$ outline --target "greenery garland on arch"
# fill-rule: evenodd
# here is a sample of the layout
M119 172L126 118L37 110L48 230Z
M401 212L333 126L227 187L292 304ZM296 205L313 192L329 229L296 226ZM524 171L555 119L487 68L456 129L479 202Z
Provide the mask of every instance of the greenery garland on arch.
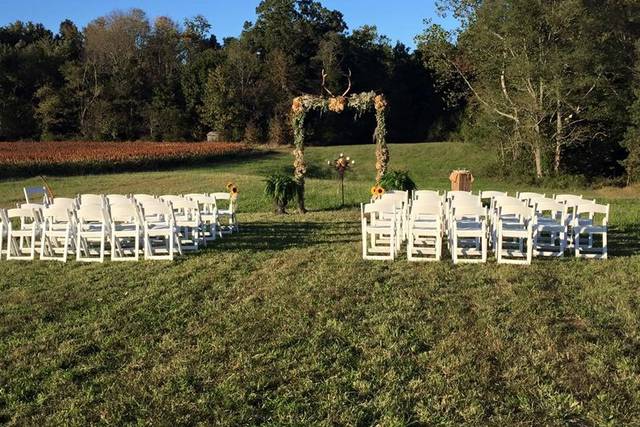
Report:
M304 201L304 187L307 170L304 155L305 131L304 127L307 114L311 111L318 111L322 113L329 111L337 113L342 113L346 107L355 110L356 119L370 111L375 111L376 119L376 126L373 137L376 147L376 183L378 183L386 171L390 156L386 141L386 116L387 102L384 96L371 91L345 96L336 96L328 97L313 95L303 95L293 99L291 111L295 148L293 152L294 160L294 178L299 185L298 202L298 207L301 214L306 212Z

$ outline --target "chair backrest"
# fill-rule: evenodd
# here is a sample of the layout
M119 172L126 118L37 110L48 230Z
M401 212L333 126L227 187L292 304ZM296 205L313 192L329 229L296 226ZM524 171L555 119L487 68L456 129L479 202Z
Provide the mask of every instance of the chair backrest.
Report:
M105 196L105 197L109 205L129 202L132 200L129 196L120 194L109 194Z
M446 192L446 199L448 200L457 195L472 195L472 192L470 191L455 190L451 190Z
M481 199L477 196L469 195L455 195L451 200L450 198L448 205L449 211L452 211L457 208L459 212L461 208L466 207L474 208L477 207L482 207Z
M412 194L412 199L415 200L419 200L420 198L427 197L432 198L434 197L441 198L442 196L439 191L433 190L414 190Z
M197 214L199 211L199 205L197 201L184 197L180 197L182 198L177 198L173 200L168 200L172 205L174 212L179 212L184 215L192 216Z
M493 198L492 205L492 209L495 209L494 210L503 205L523 205L524 203L523 201L517 198L509 196L497 196Z
M21 207L17 208L9 209L6 212L6 218L10 224L12 219L20 219L21 225L28 224L36 224L40 223L41 214L39 214L33 209L29 207ZM25 206L32 205L24 203Z
M37 203L23 203L18 205L18 207L27 209L31 209L39 222L42 222L42 211L45 206L45 205Z
M123 202L111 204L109 207L110 219L112 223L134 223L139 224L141 221L137 204L130 200L128 200Z
M106 217L104 207L100 205L96 204L83 204L77 209L76 214L79 223L106 223Z
M514 204L506 204L508 205L503 205L498 208L498 219L505 217L509 217L510 219L517 218L522 222L528 221L532 219L534 210L530 207L523 204L518 205Z
M222 206L228 202L228 208L230 211L235 213L236 207L236 200L232 197L230 193L220 192L215 193L210 193L210 196L216 200L216 204L219 209L225 209L221 207L220 201L223 201Z
M578 204L582 201L583 197L582 195L564 194L558 194L553 197L557 202L561 203L574 205Z
M225 192L216 192L214 193L210 193L210 196L216 199L217 200L231 200L231 196L229 193Z
M44 220L56 223L63 223L70 222L71 220L70 210L63 204L53 204L49 206L42 209L42 216Z
M47 189L43 186L33 186L31 187L24 187L23 191L25 198L26 203L48 203L48 194Z
M600 214L604 216L603 221L604 223L608 222L610 206L608 203L607 205L588 202L576 205L575 212L575 216L578 218L588 215L589 218L593 219L596 214Z
M485 191L481 191L480 194L480 198L483 199L492 199L498 197L503 197L508 196L508 192L495 191L491 190L487 190Z
M452 215L453 219L460 220L458 219L472 218L477 219L486 218L487 214L487 209L481 206L482 205L462 203L452 208Z
M415 195L413 200L413 204L424 202L430 204L442 204L444 200L443 196L438 194L435 192L429 192L427 193L423 193L419 195Z
M57 197L52 200L51 206L59 207L63 207L69 210L75 210L77 206L77 200L72 198L58 197Z
M162 201L174 203L176 201L180 201L185 199L185 197L181 195L163 195L159 197Z
M155 202L148 201L147 203L141 205L141 209L143 217L144 222L150 221L155 222L162 221L168 224L175 225L175 220L173 208L171 203L164 202L157 198Z
M184 196L187 198L195 201L198 203L200 211L203 213L213 213L216 209L217 206L215 198L209 195L205 194L198 193L200 194L192 193L194 194L188 194Z
M411 218L415 219L419 218L423 216L437 216L439 219L442 215L442 205L439 199L435 202L430 201L423 199L415 201L411 208Z
M132 197L134 200L141 204L145 202L150 201L158 200L158 199L155 195L147 194L133 194Z
M567 212L567 206L564 204L554 200L550 199L540 199L535 202L534 208L536 215L539 216L552 218L558 221L564 222L566 220Z
M531 199L536 199L545 198L546 194L542 193L530 192L518 192L516 195L517 198L523 201L527 201L527 202Z
M105 203L104 195L98 194L80 194L78 197L78 202L80 206L85 205L98 205L103 206Z
M404 191L388 191L390 192L386 192L377 200L393 200L399 204L406 205L408 201L408 192Z
M363 214L375 214L380 217L385 216L389 216L394 217L397 212L397 206L393 200L389 200L385 201L378 201L375 203L368 203L363 205Z

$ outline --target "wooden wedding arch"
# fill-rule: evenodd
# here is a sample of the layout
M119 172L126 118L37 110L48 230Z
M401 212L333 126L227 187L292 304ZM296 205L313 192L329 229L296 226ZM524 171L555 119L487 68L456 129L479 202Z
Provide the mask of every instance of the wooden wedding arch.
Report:
M341 113L347 108L354 110L357 118L370 111L375 111L376 125L373 136L376 147L376 184L386 171L389 160L389 152L386 142L386 118L387 102L384 96L373 91L348 95L351 88L351 74L349 70L349 86L342 95L336 96L325 87L326 73L322 70L322 85L323 95L311 95L307 94L294 98L292 103L291 112L295 148L293 152L294 160L294 178L299 185L298 202L298 210L302 213L306 212L304 197L305 178L307 170L304 156L305 134L305 120L308 113L312 111ZM329 96L324 96L325 91Z

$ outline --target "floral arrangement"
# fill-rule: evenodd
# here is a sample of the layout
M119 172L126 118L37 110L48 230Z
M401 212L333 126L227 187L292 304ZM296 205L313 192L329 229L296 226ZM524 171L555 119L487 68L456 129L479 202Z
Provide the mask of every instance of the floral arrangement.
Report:
M333 166L341 177L345 175L344 174L349 168L355 164L355 160L353 160L348 156L345 157L342 152L338 157L332 161L331 160L327 161L328 166Z
M232 182L228 182L226 186L227 189L231 197L231 199L235 201L237 199L238 193L238 188L236 184Z
M375 184L371 189L372 200L373 198L374 200L380 198L384 195L385 191L383 187L379 185Z

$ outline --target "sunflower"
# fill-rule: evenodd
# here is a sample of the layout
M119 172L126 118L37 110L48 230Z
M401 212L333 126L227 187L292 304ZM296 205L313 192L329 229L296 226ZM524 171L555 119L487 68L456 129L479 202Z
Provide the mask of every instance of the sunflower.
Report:
M385 192L384 188L380 186L379 185L376 189L376 193L379 197L383 195Z
M238 194L238 190L237 186L232 186L230 189L230 193L233 194Z
M371 195L375 196L377 193L377 185L373 185L375 186L371 187Z
M227 190L230 190L231 188L232 186L233 188L234 184L233 182L228 182L226 185Z

